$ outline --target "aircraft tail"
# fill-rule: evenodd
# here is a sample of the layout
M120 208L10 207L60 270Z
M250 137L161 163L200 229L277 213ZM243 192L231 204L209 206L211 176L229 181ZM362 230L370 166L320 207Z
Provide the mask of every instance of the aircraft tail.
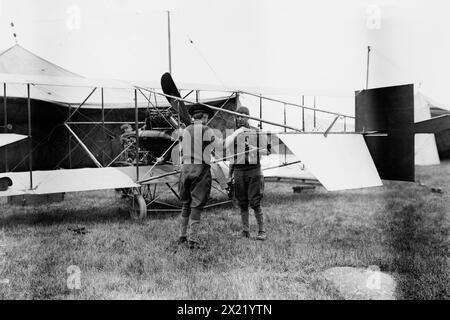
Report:
M356 92L355 103L355 128L357 132L363 132L365 140L381 179L404 181L415 181L414 148L414 136L415 132L414 115L414 92L412 84L404 85L372 89L364 90Z

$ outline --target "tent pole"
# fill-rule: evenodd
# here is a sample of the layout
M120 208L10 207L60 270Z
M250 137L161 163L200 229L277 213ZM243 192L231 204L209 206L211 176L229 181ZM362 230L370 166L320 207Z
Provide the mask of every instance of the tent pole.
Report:
M7 116L7 86L5 82L4 85L4 95L3 99L4 111L4 132L7 133L7 127L8 123ZM8 157L7 146L4 147L5 163L5 172L7 172L9 171L8 164Z
M302 130L305 131L305 109L306 108L302 107ZM304 95L302 95L302 104L304 107Z
M31 113L30 89L30 85L28 82L27 84L27 99L28 119L28 129L29 149L29 162L30 182L30 190L34 189L33 188L33 181L32 168L33 170L32 163L33 159L32 154L33 156L32 142Z
M367 48L367 61L366 78L366 90L368 89L369 77L369 71L370 55L371 48L369 45Z
M169 69L169 73L172 74L172 69L171 52L171 38L170 21L170 11L167 11L168 33L168 51Z

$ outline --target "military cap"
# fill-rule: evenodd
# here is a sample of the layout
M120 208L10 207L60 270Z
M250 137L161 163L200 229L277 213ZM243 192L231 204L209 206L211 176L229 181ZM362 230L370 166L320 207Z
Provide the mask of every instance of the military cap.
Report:
M206 106L198 104L195 104L189 108L188 113L192 116L193 116L198 113L207 113L209 116L210 119L214 114L214 111L210 108Z

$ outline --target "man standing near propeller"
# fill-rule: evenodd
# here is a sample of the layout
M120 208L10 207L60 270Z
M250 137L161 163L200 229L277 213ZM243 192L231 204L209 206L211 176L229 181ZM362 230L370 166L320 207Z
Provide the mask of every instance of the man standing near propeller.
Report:
M189 248L194 249L203 247L200 243L199 235L200 221L202 211L209 198L212 184L212 177L210 168L211 158L211 152L213 148L229 148L238 135L249 130L244 127L236 131L224 140L214 134L213 130L207 126L208 119L212 117L214 113L212 109L202 105L193 105L188 111L193 119L193 123L186 127L183 132L181 144L182 152L182 161L179 186L180 199L182 203L181 222L181 230L178 242L180 244L188 242Z
M263 197L264 187L264 177L261 169L260 156L268 154L267 137L263 134L258 134L259 129L251 127L248 122L248 118L244 116L236 116L236 127L239 131L243 128L251 133L245 135L244 139L235 139L234 148L231 153L236 155L235 156L230 167L229 179L234 179L234 192L240 211L242 222L242 231L241 236L245 238L250 238L249 215L249 206L253 209L258 226L257 240L266 240L266 231L264 225L264 216L261 207L261 201ZM249 108L241 106L235 111L244 115L249 115Z

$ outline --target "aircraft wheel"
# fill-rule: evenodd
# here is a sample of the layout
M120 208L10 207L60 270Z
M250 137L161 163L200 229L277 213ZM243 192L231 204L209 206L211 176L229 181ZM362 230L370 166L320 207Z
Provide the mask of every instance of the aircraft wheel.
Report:
M134 195L131 199L130 213L130 217L134 220L141 220L146 218L147 214L147 206L144 197L141 195Z

